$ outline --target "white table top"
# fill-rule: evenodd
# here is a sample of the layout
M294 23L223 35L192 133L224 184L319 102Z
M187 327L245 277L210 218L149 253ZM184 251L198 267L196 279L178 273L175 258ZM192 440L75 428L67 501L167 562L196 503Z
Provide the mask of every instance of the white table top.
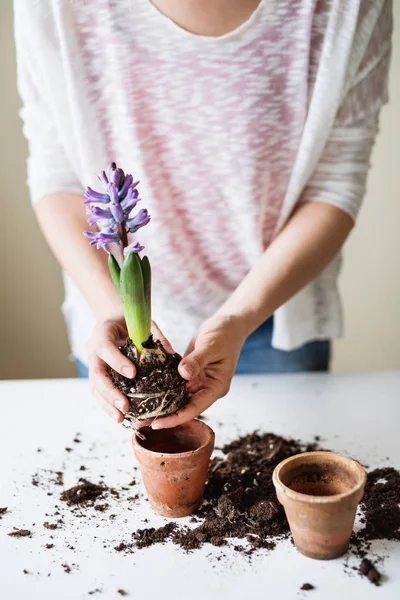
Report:
M345 573L343 558L327 562L314 561L298 554L289 541L281 542L273 552L262 551L250 561L226 547L216 548L208 544L189 555L171 543L153 546L129 555L116 552L113 546L129 539L135 529L165 524L168 520L152 514L144 497L127 510L128 501L106 500L112 506L107 513L97 513L91 508L88 512L98 518L80 519L67 511L64 527L51 532L43 527L43 521L55 522L52 517L60 489L53 485L54 495L48 496L46 490L31 485L32 474L39 473L39 479L46 479L45 469L65 471L65 488L76 484L82 474L97 484L102 473L108 485L120 488L139 476L130 446L130 432L114 424L96 405L84 380L0 382L0 507L8 506L9 510L0 521L0 597L5 600L75 600L95 597L101 600L119 598L118 588L128 592L128 598L151 600L170 600L181 597L235 600L277 598L281 600L309 597L315 600L370 598L393 600L400 597L400 544L375 542L372 549L386 556L382 570L386 577L383 585L378 589L349 568ZM399 372L355 375L242 376L234 381L229 396L207 411L208 423L214 428L218 445L256 429L312 440L314 435L322 435L324 446L359 459L371 467L391 465L400 468L400 447L398 435L400 418L400 376ZM14 538L7 535L14 527L31 529L33 538ZM316 590L301 593L300 586L306 582L312 583ZM124 493L130 495L143 490L141 483ZM73 567L70 574L64 573L63 562ZM78 431L83 442L74 445L73 440ZM349 557L348 565L359 565L359 560ZM45 549L47 542L54 542L54 549ZM108 518L110 512L118 515L113 521ZM78 471L83 463L88 471ZM96 588L102 591L89 596ZM211 558L223 555L220 561Z

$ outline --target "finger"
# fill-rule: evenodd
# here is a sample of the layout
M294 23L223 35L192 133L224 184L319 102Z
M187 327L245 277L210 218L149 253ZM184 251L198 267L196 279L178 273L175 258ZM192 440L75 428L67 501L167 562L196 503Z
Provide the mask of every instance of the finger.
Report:
M181 376L185 379L189 381L195 379L199 375L205 364L204 356L202 352L195 350L194 349L191 353L184 357L178 366L178 370Z
M94 395L96 399L100 405L107 413L112 419L118 423L122 423L124 419L124 415L120 411L115 408L106 400L103 397L100 393L96 391Z
M152 321L152 332L154 336L162 345L167 353L172 354L174 354L174 351L170 343L154 321Z
M218 398L218 394L213 390L202 390L191 398L187 406L173 415L159 419L152 424L152 428L156 430L175 427L189 421L198 416L205 410L211 406Z
M125 377L132 379L136 374L136 369L132 362L120 352L116 346L114 341L106 337L99 343L95 349L95 351L102 360L117 372Z
M129 403L126 397L119 390L115 388L107 372L106 365L95 355L92 356L89 362L89 379L94 394L98 393L107 402L123 413L127 411L129 407Z

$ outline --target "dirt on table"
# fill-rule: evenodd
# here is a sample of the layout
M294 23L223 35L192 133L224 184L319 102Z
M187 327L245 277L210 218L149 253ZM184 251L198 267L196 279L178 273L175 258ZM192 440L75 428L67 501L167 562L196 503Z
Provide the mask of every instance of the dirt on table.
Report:
M314 437L314 442L308 444L297 440L283 438L272 433L263 434L255 432L231 442L222 448L223 457L215 457L211 462L202 506L192 518L190 523L200 523L192 529L172 522L161 528L146 528L133 534L134 544L139 549L170 540L186 551L193 551L208 543L218 547L224 547L232 537L237 539L231 547L236 551L248 556L260 549L273 550L279 540L289 537L290 531L283 509L277 500L272 480L272 472L276 465L287 457L303 452L319 449L319 436ZM365 495L361 505L363 516L361 520L363 527L352 536L351 551L356 557L365 558L370 551L372 541L376 539L400 540L400 472L390 467L372 470L367 476ZM367 575L372 584L378 581L375 566ZM132 544L120 544L119 551L132 551Z
M170 539L186 551L196 550L206 543L219 547L227 544L229 538L239 538L243 542L232 547L237 551L249 555L260 548L273 549L277 541L289 535L289 529L283 509L277 500L272 480L273 469L281 460L300 452L316 449L316 443L307 444L291 439L286 439L271 433L261 434L256 432L235 440L221 449L225 457L216 457L211 462L204 497L204 501L196 516L202 520L201 524L194 528L178 526L163 529L159 540L159 529L151 528L140 530L140 536L134 535L138 548ZM162 538L167 530L167 538Z
M304 583L301 587L300 589L304 591L308 591L316 589L315 588L315 586L309 583Z
M364 558L361 562L359 569L360 573L368 578L370 582L378 586L381 578L381 575L374 564L368 559Z
M363 526L357 533L353 533L351 540L351 552L362 560L359 571L369 579L371 583L378 584L381 577L374 564L370 571L364 572L371 563L366 557L371 553L372 541L379 540L400 541L400 472L391 467L375 469L368 473L364 496L361 502L361 508L363 515L361 521Z
M32 537L32 533L31 530L25 529L15 529L15 530L7 534L10 536L13 537Z
M136 547L140 549L150 546L156 543L161 543L169 539L177 527L177 524L173 522L168 522L165 526L158 528L152 528L140 529L133 533L133 537L136 543Z
M89 503L93 504L96 500L110 490L104 483L94 484L87 480L80 477L78 485L62 492L60 498L68 505L84 505Z
M159 528L149 527L135 531L126 539L109 539L108 546L122 553L130 553L142 550L154 544L170 541L187 552L194 551L208 543L223 550L211 560L220 560L226 545L248 558L261 549L273 550L278 541L291 536L283 508L277 501L272 479L273 468L281 461L295 454L321 449L319 435L310 443L284 438L272 433L254 432L241 437L218 449L219 455L211 460L202 507L189 519L190 527L171 521ZM400 541L400 472L390 466L373 470L368 473L364 499L361 504L361 529L352 536L350 554L362 560L360 565L351 567L377 586L382 582L376 564L380 565L381 558L372 552L372 542L378 539ZM94 520L97 528L103 520L116 518L115 514L108 515L108 501L118 500L119 514L132 509L132 501L137 499L137 495L132 495L136 480L128 479L128 483L117 490L109 487L104 483L95 484L82 477L75 486L62 492L60 497L64 505L55 504L55 511L45 517L54 517L53 522L45 521L43 527L56 530L67 507L77 517ZM50 496L63 482L63 471L50 471L53 476L48 478L49 471L44 470L44 475L34 474L33 486L41 486ZM32 537L32 530L15 528L9 535L16 537ZM312 584L303 584L302 591L313 590ZM49 543L45 547L50 550L55 544ZM0 516L8 510L3 508L0 512Z
M390 467L372 470L367 476L367 480L364 497L361 504L364 511L365 527L360 533L360 537L367 540L378 539L396 540L400 542L400 472Z

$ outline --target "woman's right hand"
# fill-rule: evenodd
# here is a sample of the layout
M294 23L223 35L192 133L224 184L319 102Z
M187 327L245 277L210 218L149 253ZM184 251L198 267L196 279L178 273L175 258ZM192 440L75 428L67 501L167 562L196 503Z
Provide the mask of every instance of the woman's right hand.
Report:
M136 369L133 363L118 350L118 346L122 346L126 341L128 334L124 317L110 319L100 322L95 326L87 344L89 363L89 378L91 390L98 402L117 423L122 423L124 419L124 414L129 408L128 400L113 384L107 370L107 365L125 377L132 378L136 377ZM166 352L173 353L173 348L153 320L152 325L152 333L155 339L161 342ZM138 428L145 423L136 422Z
M112 319L101 322L96 325L87 343L89 362L89 378L91 390L98 402L117 423L121 423L124 419L124 414L128 409L128 400L122 393L115 388L107 371L107 364L124 377L133 378L136 374L136 369L132 362L118 350L118 345L124 344L128 336L124 316L119 319Z

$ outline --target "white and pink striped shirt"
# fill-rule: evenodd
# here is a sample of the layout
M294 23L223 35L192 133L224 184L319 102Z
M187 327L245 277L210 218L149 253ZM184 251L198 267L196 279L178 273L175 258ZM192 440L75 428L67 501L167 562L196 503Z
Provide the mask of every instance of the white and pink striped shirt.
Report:
M29 142L28 179L33 203L56 191L83 192L86 185L97 186L95 175L112 160L142 182L139 187L144 204L153 217L151 225L137 234L151 261L153 273L153 315L178 351L183 351L195 329L225 301L280 230L298 201L304 199L332 203L355 218L364 193L370 154L375 139L380 108L387 99L387 75L390 56L391 4L390 0L262 0L249 20L231 33L218 37L199 36L185 31L158 11L148 0L15 0L15 22L19 81L25 135ZM291 349L313 339L333 338L341 334L340 303L336 283L340 260L339 256L319 277L275 313L273 344L280 349ZM73 354L85 362L85 343L94 322L90 309L69 276L65 275L66 298L63 306L68 325Z

